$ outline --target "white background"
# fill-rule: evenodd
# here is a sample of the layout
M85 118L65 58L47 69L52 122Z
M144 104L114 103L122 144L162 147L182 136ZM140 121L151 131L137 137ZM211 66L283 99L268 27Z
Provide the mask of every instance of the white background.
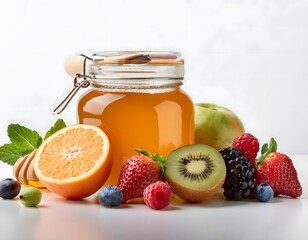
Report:
M190 95L194 102L213 102L229 108L241 118L247 130L257 136L263 144L273 135L278 142L280 151L291 154L307 154L308 114L308 65L308 1L300 0L254 0L250 1L238 0L157 0L153 1L137 0L96 0L78 1L16 0L4 1L0 0L0 145L8 142L6 130L9 123L19 123L36 130L43 135L59 116L52 116L52 111L72 87L72 79L66 74L63 67L66 59L79 52L88 53L103 50L170 50L181 51L185 59L186 77L183 87ZM76 122L76 97L61 117L69 124ZM6 164L2 164L1 169L6 168Z

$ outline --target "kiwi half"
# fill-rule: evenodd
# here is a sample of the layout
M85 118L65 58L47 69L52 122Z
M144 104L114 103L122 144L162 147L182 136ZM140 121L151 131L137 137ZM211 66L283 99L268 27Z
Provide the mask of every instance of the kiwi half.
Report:
M201 202L212 197L223 185L226 175L226 168L225 163L220 153L215 149L203 144L191 144L179 148L173 151L168 155L165 170L167 181L172 188L174 193L184 200L191 202Z

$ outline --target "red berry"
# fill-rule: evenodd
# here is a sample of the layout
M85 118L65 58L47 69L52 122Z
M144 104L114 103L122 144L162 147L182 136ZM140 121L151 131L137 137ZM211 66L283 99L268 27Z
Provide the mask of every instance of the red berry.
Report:
M293 198L296 198L302 195L302 188L298 178L296 170L290 158L286 155L282 153L277 152L273 152L268 155L262 162L258 164L256 174L257 184L266 182L271 186L273 190L275 195L282 195L289 196Z
M171 187L166 183L161 181L158 181L154 183L145 188L143 195L144 201L148 206L155 210L159 210L164 208L168 206L170 203L172 199L173 195Z
M233 147L239 150L243 153L243 155L250 159L251 162L254 166L255 164L255 159L259 150L259 142L257 138L251 134L250 133L246 133L244 134L243 134L234 139L233 142L232 147Z
M162 174L161 167L154 161L152 157L145 156L141 154L133 156L126 160L122 167L117 185L121 190L123 194L123 204L129 200L136 198L142 198L144 190L147 186L154 182L162 180Z
M282 153L277 152L277 143L274 138L271 138L269 145L268 144L264 144L261 151L262 155L257 159L256 176L257 184L262 183L268 183L272 188L274 192L274 195L282 195L289 196L295 198L301 196L302 192L302 188L298 178L296 170L291 159L286 155Z

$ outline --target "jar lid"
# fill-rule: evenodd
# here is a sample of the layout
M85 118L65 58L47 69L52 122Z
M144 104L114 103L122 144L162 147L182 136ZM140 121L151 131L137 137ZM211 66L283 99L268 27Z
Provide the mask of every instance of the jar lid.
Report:
M180 56L182 55L178 52L170 51L104 51L102 52L93 53L91 60L93 60L89 67L89 76L93 79L160 79L158 78L175 79L179 80L184 78L184 60Z
M180 52L170 51L102 51L100 52L93 53L92 59L95 65L114 64L120 64L118 65L127 64L153 64L157 65L172 64L184 64L184 59L180 58L181 54Z

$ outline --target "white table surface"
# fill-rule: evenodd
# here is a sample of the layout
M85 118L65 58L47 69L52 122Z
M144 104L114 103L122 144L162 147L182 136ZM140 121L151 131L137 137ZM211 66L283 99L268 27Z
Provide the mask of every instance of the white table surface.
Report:
M41 204L36 208L27 208L22 206L17 199L13 200L6 200L0 199L0 240L58 240L67 239L86 240L133 239L144 239L148 240L155 239L206 239L210 240L223 239L243 239L248 240L261 239L288 240L292 239L296 240L307 239L308 231L308 194L306 190L308 186L308 156L295 154L292 158L297 171L303 188L303 195L297 199L278 197L267 203L262 203L255 201L243 201L239 202L214 199L201 204L190 204L175 200L166 210L155 211L150 209L145 204L128 204L118 208L104 208L96 202L95 195L81 201L68 201L45 190Z

